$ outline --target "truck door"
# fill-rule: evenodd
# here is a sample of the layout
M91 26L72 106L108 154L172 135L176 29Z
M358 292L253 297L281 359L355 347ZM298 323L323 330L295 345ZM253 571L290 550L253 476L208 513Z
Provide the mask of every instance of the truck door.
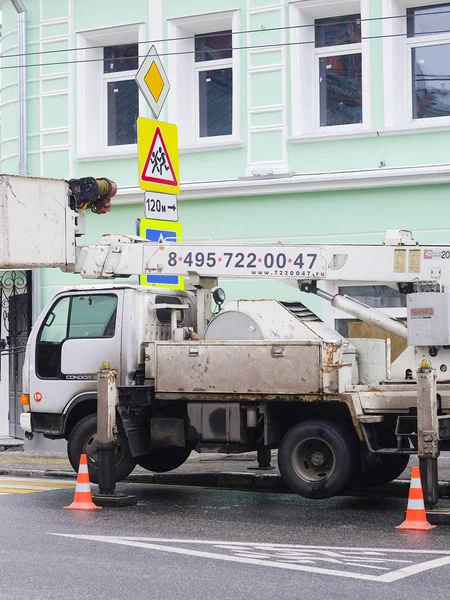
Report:
M31 355L30 376L30 403L32 411L48 413L62 413L68 401L79 393L96 391L96 374L104 360L110 363L111 367L120 371L121 331L121 317L123 301L123 293L89 292L61 296L56 299L41 323L36 339L34 366Z

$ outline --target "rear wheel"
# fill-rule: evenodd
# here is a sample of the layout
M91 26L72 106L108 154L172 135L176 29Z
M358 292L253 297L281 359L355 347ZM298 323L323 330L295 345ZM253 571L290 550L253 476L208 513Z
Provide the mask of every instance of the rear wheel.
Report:
M142 467L150 471L160 473L173 470L182 465L188 458L191 452L191 450L187 448L172 448L153 450L148 454L137 458L137 463Z
M74 470L78 471L81 454L87 454L90 481L94 483L98 483L98 465L97 442L97 418L96 414L91 414L84 418L76 424L69 436L68 441L68 458ZM116 481L120 481L127 477L136 466L136 461L131 455L125 435L120 430L116 437L117 442L115 452L115 477Z
M285 435L280 444L278 455L278 462L281 475L289 487L295 492L307 498L319 499L334 496L345 488L353 475L357 462L357 456L355 439L348 430L341 426L327 421L317 420L312 420L300 423L291 428Z

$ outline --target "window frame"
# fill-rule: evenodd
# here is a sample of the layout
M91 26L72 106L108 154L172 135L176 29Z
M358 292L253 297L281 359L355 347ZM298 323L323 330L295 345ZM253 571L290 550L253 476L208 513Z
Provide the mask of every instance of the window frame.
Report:
M183 152L208 150L235 147L242 147L240 125L241 106L240 65L240 51L232 51L232 58L195 62L195 35L232 31L232 46L239 45L236 41L243 36L233 36L233 32L240 30L239 10L213 12L186 17L179 17L167 20L168 34L168 75L173 89L168 98L168 108L169 120L178 124L179 140L179 150ZM204 137L200 137L199 120L199 71L214 70L222 61L226 68L232 67L232 131L231 135ZM193 118L186 119L186 112Z
M122 71L115 73L104 73L103 47L107 46L138 43L139 55L143 56L148 51L143 43L146 39L145 26L144 22L137 22L120 26L85 30L76 32L77 60L75 80L73 86L75 90L76 134L76 153L75 158L79 161L85 161L98 158L105 159L110 159L136 156L137 148L137 143L107 146L107 86L105 82L106 76L110 81L117 80L125 80L134 78L135 72L127 71ZM139 115L150 115L142 95L138 93ZM92 102L92 96L97 98L98 102ZM138 58L138 64L142 61Z
M435 0L383 0L382 8L385 19L383 24L384 90L384 126L387 131L400 132L442 129L450 127L450 116L418 118L413 118L413 81L412 48L444 44L450 44L450 32L446 33L413 36L407 37L408 29L407 10L414 8L425 8L448 3Z
M288 0L290 6L291 80L291 141L299 141L347 136L354 136L370 129L371 100L370 51L368 36L368 2L364 0L335 0L331 3L323 0ZM362 122L340 125L320 126L320 92L319 57L361 53L362 60ZM354 15L359 13L361 20L361 43L315 47L315 20Z
M195 143L201 143L205 140L213 140L217 143L226 142L233 136L234 102L234 85L232 92L232 133L230 134L219 136L200 136L200 73L207 71L212 71L229 68L233 69L233 58L204 61L194 62L194 93L195 115ZM234 78L232 74L232 86L234 82Z
M122 144L108 145L108 112L109 108L108 101L108 83L127 81L134 81L136 72L128 70L130 71L122 71L118 72L104 73L103 80L103 104L104 108L103 129L103 146L107 152L112 148L117 148L117 147L129 149L136 148L137 146L137 129L136 132L136 142L132 144ZM138 108L139 106L139 97L140 95L138 87L136 82L136 89L138 100ZM139 115L139 109L138 111L138 117Z
M54 310L57 305L67 299L69 299L69 304L67 314L67 318L65 326L65 336L56 344L63 344L66 340L73 339L112 339L115 335L115 331L112 335L90 336L70 336L70 326L71 322L73 298L88 296L98 296L115 298L116 304L115 310L116 314L115 319L115 323L117 323L117 312L119 304L119 299L118 295L112 292L102 292L96 293L89 291L85 291L84 293L74 294L67 294L59 296L52 304L46 313L46 317L42 322L36 340L36 344L40 344L42 334L45 330L47 318Z
M450 115L438 117L414 117L415 93L413 82L413 62L412 57L414 48L419 48L440 45L448 45L450 48L450 31L447 33L431 34L427 34L415 36L408 36L408 9L413 8L424 8L427 6L420 5L416 6L407 6L405 12L406 43L407 59L407 73L409 74L407 82L407 88L409 111L409 117L412 123L420 122L426 125L432 125L437 119L442 123L444 119L450 125ZM436 6L436 1L429 7ZM450 10L450 2L449 4L449 12ZM446 4L445 2L440 4Z
M320 69L320 59L338 56L346 56L356 54L361 54L361 62L363 57L362 48L362 42L354 44L337 45L331 46L326 46L314 49L315 86L315 99L314 103L315 109L315 121L318 132L332 133L347 132L354 130L359 131L364 123L364 99L362 91L362 121L359 123L351 123L340 125L327 125L323 126L320 124L321 108ZM363 89L363 81L362 86Z

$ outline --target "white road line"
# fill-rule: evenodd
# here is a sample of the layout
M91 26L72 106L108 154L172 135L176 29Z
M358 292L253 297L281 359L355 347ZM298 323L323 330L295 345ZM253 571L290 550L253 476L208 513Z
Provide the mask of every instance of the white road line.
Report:
M372 565L362 564L354 562L348 562L345 564L349 566L353 566L362 567L368 569L373 569L380 570L389 571L389 568L385 567L376 566Z
M262 559L250 554L246 558L244 548L248 551L253 549L253 544L243 542L227 544L229 549L234 552L237 548L241 556L205 551L201 551L169 545L174 543L185 544L195 544L213 546L226 546L227 542L219 542L200 540L176 540L156 538L100 536L79 535L52 533L58 536L148 549L156 551L203 558L278 568L283 569L343 577L376 582L388 583L438 567L450 564L450 551L387 549L376 549L377 553L383 552L422 555L433 555L440 554L441 558L423 562L398 569L382 575L374 575L349 571L294 564L286 562L278 562ZM324 555L329 553L336 555L337 550L347 551L374 552L374 549L316 546L289 546L285 544L258 544L258 548L289 548L316 549L325 550ZM362 568L384 569L383 567L367 565L348 561L355 560L355 557L341 557L345 562L327 557L316 556L314 560L326 560L330 562L338 562L344 566L358 566Z
M299 549L309 550L346 551L353 551L369 553L383 553L426 554L450 555L450 549L445 551L433 550L400 549L380 548L340 547L286 544L260 543L254 544L250 542L229 542L223 541L175 539L159 538L150 538L125 536L120 539L135 541L151 541L152 543L165 542L185 544L197 544L218 546L219 545L230 548L234 547L239 548L251 546L258 549L265 550L282 548L286 548L290 550Z
M203 552L181 548L153 544L136 541L135 542L124 539L116 538L109 538L105 536L91 536L60 534L54 534L64 537L69 537L94 541L98 541L120 545L137 547L178 554L233 562L251 564L272 567L283 569L310 572L322 574L333 575L341 577L347 577L372 581L378 581L380 577L376 576L334 570L315 567L278 563L257 559L247 559L235 556L231 556L209 552Z
M417 574L431 569L450 564L450 555L442 558L436 559L423 563L402 568L390 573L380 576L378 580L388 583L401 579L405 577Z

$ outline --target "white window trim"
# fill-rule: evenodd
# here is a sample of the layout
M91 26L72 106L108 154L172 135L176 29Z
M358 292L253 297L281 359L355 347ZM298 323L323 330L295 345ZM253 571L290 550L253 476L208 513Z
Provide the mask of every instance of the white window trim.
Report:
M314 71L316 74L314 95L315 93L315 112L314 116L316 125L318 128L318 133L328 134L333 135L333 134L358 132L361 131L363 123L329 126L320 126L320 78L318 75L320 72L320 58L356 54L362 54L362 43L356 44L340 45L314 49Z
M240 136L240 51L233 51L232 59L224 59L224 64L232 67L233 102L232 107L232 134L224 136L200 137L199 128L198 75L200 70L213 70L220 61L204 61L195 64L194 43L194 36L198 34L211 33L228 30L239 31L239 10L232 10L168 19L168 42L168 74L172 87L171 93L168 98L168 107L169 121L178 123L179 139L179 151L183 152L242 147L242 142ZM239 45L237 36L233 36L233 46ZM180 39L186 37L190 39Z
M388 17L405 17L403 18L386 18L383 23L384 86L385 94L385 131L410 133L416 131L432 131L446 127L450 127L450 117L441 117L413 119L412 106L412 75L411 48L446 43L450 43L450 34L436 34L427 36L407 37L407 20L406 16L408 8L432 6L440 3L445 4L439 0L383 0L383 16Z
M77 59L81 61L77 64L76 85L77 128L76 137L77 142L76 159L80 161L86 161L96 159L109 159L131 157L135 157L137 152L137 144L107 146L107 114L106 81L130 79L134 77L134 72L128 71L113 73L103 73L103 46L122 44L131 44L145 41L145 23L132 23L121 26L80 31L76 33L77 47ZM139 114L146 114L145 102L139 93ZM140 43L139 48L139 55L145 54L144 44Z
M360 44L354 44L316 48L314 42L314 19L342 16L349 14L361 14L361 30L363 39L368 36L366 19L369 15L369 0L288 0L290 5L291 41L291 92L292 114L292 134L288 139L298 143L305 139L311 140L356 135L370 130L371 99L370 84L370 40L362 40ZM336 126L320 127L320 100L318 56L327 55L362 53L362 88L363 116L362 123Z

